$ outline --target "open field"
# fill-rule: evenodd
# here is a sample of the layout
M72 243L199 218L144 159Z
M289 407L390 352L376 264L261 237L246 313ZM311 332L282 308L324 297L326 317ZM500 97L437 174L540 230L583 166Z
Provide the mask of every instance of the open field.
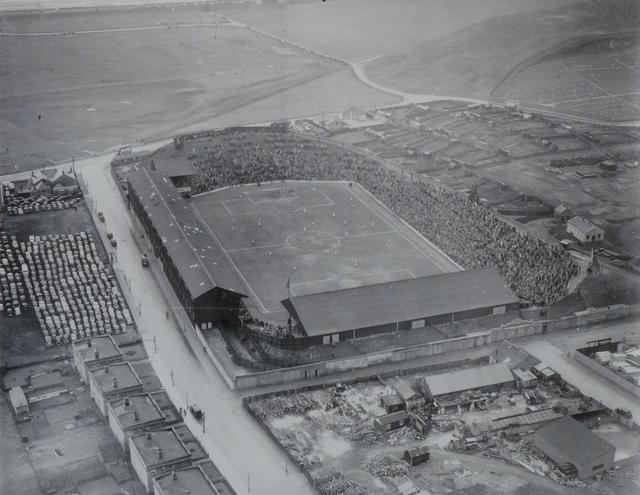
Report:
M640 71L632 65L636 62L627 56L637 48L638 38L631 34L624 36L605 36L600 39L591 40L577 39L555 53L543 56L541 60L514 72L494 90L494 95L507 97L525 103L536 103L583 114L595 116L614 121L634 120L640 117L640 107L637 103L637 94L640 83Z
M302 294L454 271L458 268L446 259L427 241L399 220L358 185L341 182L288 182L229 188L202 194L191 199L195 211L207 224L210 231L219 241L261 312L270 318L285 319L286 313L279 302L287 296L287 280L290 280L292 294ZM281 194L261 196L261 192L279 189Z
M594 32L614 32L637 29L638 5L633 1L621 1L603 2L586 1L576 5L574 1L542 5L536 3L536 13L511 11L507 15L481 20L467 28L443 35L398 54L388 54L367 65L367 74L376 82L413 93L486 98L508 73L520 63L574 36ZM535 86L540 90L550 84L548 79Z
M0 15L2 63L0 69L0 85L3 89L0 105L0 174L40 164L104 151L124 142L174 134L179 129L189 126L213 126L268 121L307 115L354 104L366 106L393 103L397 99L359 83L345 66L284 45L243 28L220 22L220 17L203 6L184 6L171 9L166 7L146 7L93 12L89 11ZM340 88L340 99L335 100L336 88ZM243 114L233 117L237 109L243 109ZM224 122L217 119L224 115L230 116Z
M514 1L504 0L493 1L489 7L484 0L429 1L411 0L400 0L391 3L383 0L341 0L322 2L292 2L277 6L271 5L231 4L219 6L216 10L234 19L297 43L334 56L351 60L379 56L387 53L408 50L418 44L450 33L487 18L522 12L558 4L552 0L537 1L535 6L523 0Z

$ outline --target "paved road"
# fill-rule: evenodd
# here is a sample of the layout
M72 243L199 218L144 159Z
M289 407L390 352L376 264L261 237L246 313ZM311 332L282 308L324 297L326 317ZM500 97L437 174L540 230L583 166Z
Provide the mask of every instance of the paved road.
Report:
M177 407L186 407L187 403L197 402L206 416L206 433L202 434L202 426L189 416L185 421L238 493L299 495L314 493L306 478L291 465L277 445L266 435L242 407L240 397L229 389L193 334L184 337L172 317L166 318L167 301L155 281L151 272L141 267L139 251L132 236L138 230L124 210L123 201L108 171L108 159L86 159L76 164L89 188L88 202L104 213L106 222L101 235L108 229L118 241L114 266L118 275L125 280L123 287L137 320L141 335L157 375Z

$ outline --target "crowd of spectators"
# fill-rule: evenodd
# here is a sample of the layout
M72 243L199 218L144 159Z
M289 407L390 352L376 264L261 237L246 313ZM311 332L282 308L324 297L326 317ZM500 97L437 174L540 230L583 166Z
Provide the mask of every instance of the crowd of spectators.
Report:
M199 172L193 183L193 192L198 193L226 186L284 180L343 180L356 182L366 188L391 210L410 224L466 269L494 265L523 303L550 304L566 294L569 279L577 272L577 268L560 246L553 246L518 230L502 220L488 208L471 201L461 194L391 171L370 159L334 146L293 134L235 131L213 138L200 140L193 143L195 150L192 160Z

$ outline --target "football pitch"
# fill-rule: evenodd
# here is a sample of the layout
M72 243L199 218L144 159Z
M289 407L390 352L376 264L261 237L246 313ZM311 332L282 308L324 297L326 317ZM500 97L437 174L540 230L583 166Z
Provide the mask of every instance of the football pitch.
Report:
M226 188L194 196L190 202L197 216L220 247L226 259L245 285L247 295L252 299L246 305L271 320L285 320L286 313L280 303L288 294L299 295L454 271L461 268L428 241L396 216L359 185L341 182L308 181L284 182Z

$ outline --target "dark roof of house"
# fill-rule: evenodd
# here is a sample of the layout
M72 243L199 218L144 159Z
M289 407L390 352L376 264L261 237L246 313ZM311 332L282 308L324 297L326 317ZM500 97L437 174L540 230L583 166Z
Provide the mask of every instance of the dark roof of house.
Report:
M517 297L506 285L494 267L482 268L408 279L319 293L291 297L281 303L287 308L292 306L298 319L308 336L316 336L405 321L413 320L483 308L505 305L518 302Z
M167 176L150 170L146 167L139 167L128 176L129 184L139 199L178 269L192 298L197 298L217 287L243 296L243 286L233 270L225 260L225 254L197 218L187 202L175 188Z
M64 187L75 186L77 185L77 180L73 177L67 174L63 174L58 177L54 182L55 186L59 184Z
M577 466L583 465L595 460L608 453L615 450L614 446L599 436L593 433L585 426L571 417L567 415L540 428L533 437L542 439L548 444L552 445L555 449L563 453L566 458L570 459L571 463ZM535 445L544 451L544 445ZM545 454L549 455L546 451Z

